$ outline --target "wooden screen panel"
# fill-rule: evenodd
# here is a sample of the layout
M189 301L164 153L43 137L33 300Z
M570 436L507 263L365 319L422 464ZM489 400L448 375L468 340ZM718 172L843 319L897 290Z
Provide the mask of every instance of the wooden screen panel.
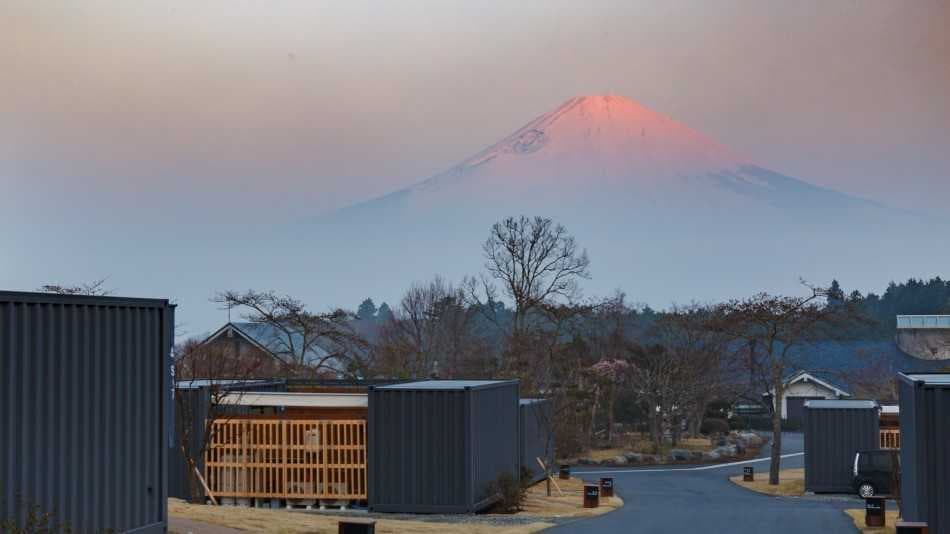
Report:
M248 419L233 418L214 422L206 454L205 477L212 494L216 497L345 500L365 500L367 496L366 473L366 420L326 420Z
M889 430L880 430L880 449L901 449L901 435L899 430L887 429Z

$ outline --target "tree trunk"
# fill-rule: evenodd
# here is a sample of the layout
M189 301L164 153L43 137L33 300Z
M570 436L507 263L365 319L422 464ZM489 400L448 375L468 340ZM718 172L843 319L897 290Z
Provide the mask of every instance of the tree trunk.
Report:
M596 416L599 405L600 392L600 388L596 387L594 391L594 396L592 404L590 419L590 441L592 446L596 441Z
M610 395L607 406L608 411L607 432L607 439L609 444L612 444L614 436L613 434L615 421L614 413L616 394L615 388L611 386Z
M772 427L773 435L770 460L769 481L769 485L778 485L781 456L782 428L782 400L784 396L784 390L781 375L777 374L778 378L773 380L774 394L773 400Z

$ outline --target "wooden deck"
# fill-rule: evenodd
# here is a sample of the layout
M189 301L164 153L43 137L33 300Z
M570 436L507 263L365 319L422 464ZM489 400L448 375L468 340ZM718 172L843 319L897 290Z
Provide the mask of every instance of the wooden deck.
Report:
M205 475L209 488L215 497L288 499L293 500L367 500L366 471L366 422L362 420L334 420L248 419L233 418L225 421L215 421L212 436L206 452Z

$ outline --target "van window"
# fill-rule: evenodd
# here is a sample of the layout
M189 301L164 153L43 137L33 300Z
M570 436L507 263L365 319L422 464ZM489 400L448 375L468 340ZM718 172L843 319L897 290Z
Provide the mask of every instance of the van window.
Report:
M875 469L887 471L891 470L891 454L875 454L871 456L873 459L873 468Z

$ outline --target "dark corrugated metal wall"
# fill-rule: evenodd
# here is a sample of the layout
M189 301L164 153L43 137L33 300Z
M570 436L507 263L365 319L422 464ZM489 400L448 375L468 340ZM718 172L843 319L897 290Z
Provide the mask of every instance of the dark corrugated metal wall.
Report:
M926 521L932 534L950 534L950 387L934 387L901 379L899 388L902 447L901 454L903 511L906 521Z
M859 450L879 449L879 411L875 408L849 408L845 409L831 408L811 408L805 407L804 437L805 467L805 485L807 492L850 493L854 491L852 487L854 454Z
M898 388L900 411L899 415L901 436L901 477L902 517L909 521L926 521L926 505L921 499L921 494L925 495L927 476L918 476L918 470L926 466L926 461L917 459L926 457L925 442L919 439L918 408L918 403L914 384L905 380L898 380ZM923 492L920 491L923 484Z
M23 520L27 504L55 514L55 523L68 525L74 532L122 531L151 526L147 531L164 532L166 519L166 450L169 439L170 355L174 309L166 301L12 293L0 293L0 482L0 518Z
M186 500L191 500L190 477L188 465L180 448L180 442L183 431L181 425L186 424L190 425L189 436L195 436L189 444L190 454L194 456L200 451L204 430L203 424L204 416L198 415L188 421L181 414L207 414L210 406L210 391L206 388L180 389L175 391L175 439L169 449L168 460L169 465L168 480L168 496ZM203 457L198 468L203 471ZM204 493L202 488L197 488L200 494Z
M544 474L536 458L541 458L549 468L553 469L554 446L553 437L550 431L553 413L551 402L547 400L527 400L520 403L519 410L519 428L521 455L521 465L530 472L531 481L535 482L544 478Z
M469 474L466 459L470 453L467 449L468 433L466 412L467 396L464 391L439 391L379 390L371 389L369 393L368 436L368 470L369 506L376 511L433 513L467 511L466 502L470 502L468 487Z
M391 390L371 388L369 392L368 435L368 499L371 510L380 512L461 513L478 511L487 497L486 484L496 478L500 469L516 475L519 469L518 424L518 382L509 382L492 388L461 390Z
M491 491L491 485L501 473L508 473L519 481L521 461L519 435L519 388L517 382L508 384L471 390L471 418L473 450L472 455L473 469L472 488L474 500L473 511L480 510L494 503L494 495Z

